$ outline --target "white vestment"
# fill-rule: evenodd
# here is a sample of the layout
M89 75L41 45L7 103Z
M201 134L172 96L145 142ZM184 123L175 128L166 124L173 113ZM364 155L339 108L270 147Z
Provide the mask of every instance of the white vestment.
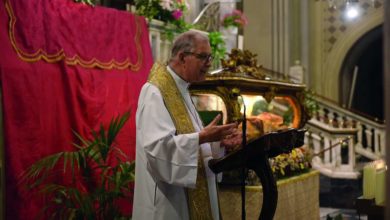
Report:
M176 135L176 129L158 88L150 83L146 83L141 90L136 117L136 154L135 187L133 207L133 220L153 220L157 219L166 220L185 220L189 219L188 208L186 194L186 187L194 188L196 183L198 158L199 140L199 133L193 133ZM208 160L212 158L212 147L207 143L201 145L207 177L212 213L215 220L219 220L219 211L215 176L208 167ZM196 131L200 131L202 124L190 97L188 90L189 84L176 75L169 67L168 72L172 75L185 101L186 106ZM219 146L213 146L213 151L219 151ZM213 152L213 155L221 153L219 152Z

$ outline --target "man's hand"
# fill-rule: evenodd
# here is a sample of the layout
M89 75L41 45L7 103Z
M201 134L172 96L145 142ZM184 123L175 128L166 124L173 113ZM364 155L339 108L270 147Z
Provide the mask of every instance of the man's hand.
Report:
M202 144L208 142L222 141L226 137L234 134L237 133L237 128L238 124L236 123L232 123L224 125L217 125L217 124L221 119L222 116L220 114L214 118L213 121L199 132L199 144Z
M221 147L225 147L225 149L231 151L241 147L242 141L242 132L238 130L236 132L232 134L225 137L221 142Z

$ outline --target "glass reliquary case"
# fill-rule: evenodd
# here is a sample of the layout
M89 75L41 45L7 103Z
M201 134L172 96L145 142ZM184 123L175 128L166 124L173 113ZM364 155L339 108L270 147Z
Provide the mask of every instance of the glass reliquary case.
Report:
M195 105L205 125L207 125L216 115L221 113L223 117L223 124L243 120L245 110L247 130L247 140L248 142L261 136L267 133L290 128L302 128L308 119L307 110L304 105L305 91L305 85L279 81L273 81L268 76L271 71L258 66L254 54L246 50L233 49L228 59L222 61L222 70L216 73L207 75L205 81L191 84L190 91Z
M228 59L222 61L222 70L216 73L207 75L205 81L191 84L190 89L193 101L203 120L206 126L218 112L223 114L223 124L238 121L242 121L243 117L244 109L248 123L248 135L251 136L256 130L250 126L256 127L256 120L262 120L263 124L263 130L257 132L266 133L287 128L301 128L307 121L308 115L304 105L305 91L305 85L287 82L271 80L267 75L270 71L258 66L255 57L251 52L233 49Z

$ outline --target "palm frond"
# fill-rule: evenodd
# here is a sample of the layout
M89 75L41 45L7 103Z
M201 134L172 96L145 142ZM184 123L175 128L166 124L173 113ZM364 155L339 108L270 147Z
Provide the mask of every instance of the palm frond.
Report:
M119 156L120 156L127 159L128 157L122 150L116 147L112 147L114 148L112 150L116 152L118 155ZM121 158L117 157L118 160L121 160L119 159Z
M121 116L117 116L110 124L108 131L108 137L107 139L109 140L108 143L110 146L112 145L117 135L126 122L129 118L130 116L130 112L126 112Z
M128 217L122 214L116 205L114 201L119 198L125 198L130 191L129 184L134 181L134 162L127 162L127 156L120 149L114 146L116 137L130 116L129 111L122 115L112 119L106 129L102 124L97 131L92 131L89 139L82 137L79 133L72 131L78 142L72 144L76 149L76 151L68 152L60 152L46 157L36 162L23 173L21 180L27 182L31 188L40 187L38 192L51 198L47 204L42 209L50 219L128 219ZM50 175L68 173L70 170L72 178L71 186L45 182ZM77 188L75 177L75 171L79 171L88 189L81 191ZM116 166L111 166L109 157L115 158Z
M96 144L85 150L85 154L86 154L88 158L88 162L93 161L98 164L103 164L104 162L101 152L97 146Z
M81 135L76 132L77 131L72 130L72 132L82 144L83 145L77 148L81 148L89 146L91 143L91 141L84 139Z
M55 167L55 166L61 157L63 156L64 152L59 152L61 153L54 154L46 157L36 162L27 169L27 171L22 173L20 178L21 182L23 182L27 180L36 179L40 176L46 177L48 175L44 175L48 172Z

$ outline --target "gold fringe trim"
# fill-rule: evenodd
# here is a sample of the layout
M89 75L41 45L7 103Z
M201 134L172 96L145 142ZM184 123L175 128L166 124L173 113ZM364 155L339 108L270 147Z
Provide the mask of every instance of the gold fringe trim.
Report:
M10 19L9 24L9 37L12 45L20 59L27 62L36 62L40 60L44 60L49 63L52 63L64 60L66 64L76 66L74 65L78 65L87 68L116 69L122 70L130 68L130 70L134 71L138 71L141 67L143 63L143 55L140 40L141 30L139 22L141 18L137 16L135 17L136 29L136 33L134 37L134 42L136 46L137 60L134 64L128 58L121 62L117 61L113 59L107 62L100 61L96 58L92 58L91 60L86 60L82 58L77 54L72 57L67 56L62 48L56 53L50 54L40 48L33 53L29 53L24 51L19 47L15 38L15 26L17 19L14 14L14 12L10 0L5 0L5 6Z

